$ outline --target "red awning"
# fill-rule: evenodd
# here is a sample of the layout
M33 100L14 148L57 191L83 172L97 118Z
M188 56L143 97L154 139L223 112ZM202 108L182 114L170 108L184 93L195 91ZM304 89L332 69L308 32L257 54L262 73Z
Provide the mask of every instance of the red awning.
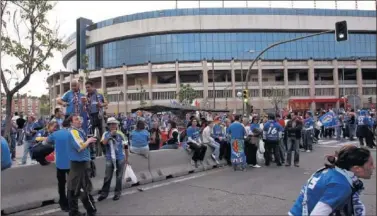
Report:
M290 98L289 103L305 103L318 102L329 103L333 103L333 102L335 103L339 101L339 102L343 102L348 100L345 98L344 99L340 98L318 98L316 99L291 99Z

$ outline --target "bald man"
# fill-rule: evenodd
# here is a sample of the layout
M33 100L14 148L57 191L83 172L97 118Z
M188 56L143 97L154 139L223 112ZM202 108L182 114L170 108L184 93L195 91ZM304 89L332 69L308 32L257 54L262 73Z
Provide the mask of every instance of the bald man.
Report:
M86 99L87 101L85 94L81 93L80 91L80 87L78 81L75 80L71 82L71 90L65 92L63 96L57 100L58 104L64 106L62 107L66 107L65 117L68 118L71 114L76 114L82 117L83 123L82 128L86 133L87 131L87 120L88 118L85 107Z

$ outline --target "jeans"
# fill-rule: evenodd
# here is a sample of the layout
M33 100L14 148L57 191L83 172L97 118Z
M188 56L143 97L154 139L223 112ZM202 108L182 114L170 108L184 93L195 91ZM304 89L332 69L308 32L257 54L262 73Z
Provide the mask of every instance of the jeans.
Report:
M111 183L114 171L114 166L113 161L107 160L106 161L106 165L104 181L103 186L101 190L101 196L107 197L109 193ZM123 178L125 169L125 161L124 159L122 160L116 160L116 184L114 192L115 195L121 195L122 185Z
M69 169L61 169L57 168L57 174L58 186L59 200L59 204L62 209L64 208L68 208L68 201L67 196L66 185L67 177L69 173Z
M219 159L220 151L220 144L214 141L210 141L212 142L208 143L209 146L214 148L213 154L214 154L216 159L218 160Z
M280 139L279 144L279 150L280 160L283 164L285 162L286 148L284 143L284 139Z
M335 128L336 132L336 139L339 140L341 139L341 135L342 127L340 126L338 126Z
M312 146L313 138L312 139L313 134L313 130L303 130L303 145L305 150L312 150Z
M349 136L350 140L354 140L355 135L356 131L356 125L354 124L350 124L349 127Z
M265 143L265 153L264 151L265 165L268 166L269 166L271 161L272 151L274 154L274 156L276 164L280 166L281 164L280 160L279 147L279 142L277 139L276 141L270 140L266 140Z
M26 164L28 154L30 155L30 159L32 157L31 153L30 148L32 145L32 141L30 140L25 140L24 143L24 151L22 159L22 164Z
M149 153L149 146L141 147L137 147L131 146L130 149L131 152L137 154L141 155L145 157L148 157Z
M294 153L294 164L298 164L299 162L299 143L297 139L295 138L288 137L287 142L287 157L286 162L289 166L291 164L292 150Z
M16 155L16 148L17 138L16 140L17 136L17 133L11 133L11 139L10 146L11 158L14 159Z
M23 129L18 129L17 132L17 145L20 146L22 145L22 143L24 136Z

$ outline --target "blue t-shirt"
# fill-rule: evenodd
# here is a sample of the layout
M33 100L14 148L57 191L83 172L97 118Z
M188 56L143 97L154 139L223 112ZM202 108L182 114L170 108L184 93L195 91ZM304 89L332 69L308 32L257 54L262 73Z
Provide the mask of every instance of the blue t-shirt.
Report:
M85 146L86 136L85 132L82 129L70 128L69 131L70 132L68 150L68 154L70 161L82 162L91 160L90 153L90 152L87 146Z
M67 103L66 111L66 115L70 115L74 113L75 112L74 95L75 94L72 90L68 90L62 97L62 100ZM85 95L79 92L77 92L78 96L78 101L79 113L81 114L83 110L83 104L81 100L81 97L85 97Z
M88 104L90 113L97 113L99 112L98 105L97 107L98 102L103 103L104 103L104 96L96 91L91 94L88 94L87 97L90 98L90 104Z
M37 126L38 126L36 122L32 122L34 123L26 123L25 128L24 126L25 135L25 139L26 141L30 141L34 140L34 139L36 135L36 133L32 134L31 131L35 129L33 128L37 128Z
M10 151L8 144L8 143L2 136L1 138L1 169L2 171L11 167L12 165L12 163Z
M227 132L231 135L231 139L244 139L244 137L246 133L244 126L240 123L239 122L235 122L231 124L227 130Z
M360 115L362 116L358 116L357 121L357 123L359 126L364 125L369 125L369 121L368 117L364 116Z
M315 123L313 118L311 117L307 118L304 120L304 128L307 128L314 127L314 123Z
M59 169L70 169L70 162L68 152L69 143L70 139L70 133L67 129L63 128L49 135L47 141L53 143L55 148L55 155L56 167Z
M148 146L149 142L150 133L146 130L137 131L139 130L133 130L131 134L131 146L135 147L140 148Z
M277 141L280 139L280 132L284 131L283 130L283 127L277 122L276 121L272 121L270 120L264 125L263 132L265 136L264 136L266 140Z
M351 196L352 192L351 186L345 176L334 169L327 169L323 171L315 174L313 178L310 182L308 186L307 193L307 204L309 215L319 201L330 206L333 210L337 210L343 207ZM291 215L302 215L302 205L304 194L304 186L290 211Z
M116 137L112 137L111 133L108 131L105 132L102 137L101 141L102 143L104 139L107 139L112 138L115 142L115 146L114 151L115 149L115 154L116 160L120 160L118 161L125 159L125 154L123 150L124 148L124 144L123 146L124 141L126 141L125 135L120 131L118 130L116 135L114 136ZM111 155L110 143L109 142L105 145L106 149L106 159L108 160L112 160Z
M213 135L215 138L224 137L223 131L223 127L221 125L217 124L215 126L214 124L213 131Z
M195 127L190 126L187 130L186 133L188 138L189 136L192 140L197 141L198 141L198 140L200 137L200 129L197 127L193 128Z

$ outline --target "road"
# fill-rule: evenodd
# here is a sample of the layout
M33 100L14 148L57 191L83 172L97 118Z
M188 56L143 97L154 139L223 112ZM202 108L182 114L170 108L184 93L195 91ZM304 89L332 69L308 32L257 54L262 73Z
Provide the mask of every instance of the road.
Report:
M299 193L301 187L314 171L322 166L324 155L334 152L335 147L323 145L315 145L315 149L312 153L300 152L300 167L277 167L273 163L270 167L254 168L248 168L247 172L235 171L227 167L216 169L208 172L204 172L143 186L144 191L140 191L135 188L126 189L120 201L112 201L111 194L107 200L97 203L98 215L286 215ZM367 215L376 215L376 174L369 180L363 181L366 189L362 198L367 208ZM56 204L28 212L17 213L17 215L68 215L59 211ZM372 150L373 156L376 161L376 151ZM82 205L80 210L84 211Z

